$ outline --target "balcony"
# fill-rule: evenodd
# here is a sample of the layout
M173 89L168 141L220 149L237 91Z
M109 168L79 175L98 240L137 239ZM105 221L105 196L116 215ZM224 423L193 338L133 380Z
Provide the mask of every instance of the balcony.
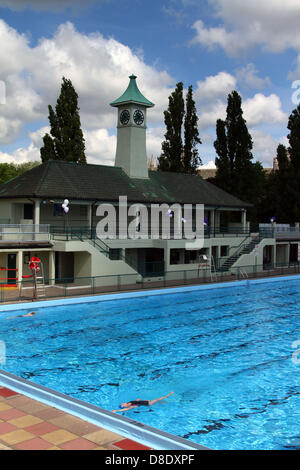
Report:
M77 226L61 227L51 226L50 230L52 239L66 241L89 239L97 239L96 227L91 228L82 226ZM241 225L233 226L228 226L204 227L203 234L204 238L227 238L246 237L250 236L251 232L258 232L258 228L251 227L247 224L245 228ZM153 238L158 239L166 239L165 233L161 227L153 227L151 233L151 228L149 228L147 233L143 233L149 239ZM177 234L171 225L169 232L169 240L179 239ZM124 230L122 231L116 227L116 239L118 239L120 233L124 234ZM184 232L184 227L182 227L182 239L187 239ZM192 231L196 232L196 227L192 227Z
M24 247L51 246L50 241L50 226L46 224L45 225L23 224L0 224L0 248Z
M260 224L259 230L261 235L264 238L274 238L280 241L300 241L300 225L292 226L288 224L273 224L275 225L267 224Z

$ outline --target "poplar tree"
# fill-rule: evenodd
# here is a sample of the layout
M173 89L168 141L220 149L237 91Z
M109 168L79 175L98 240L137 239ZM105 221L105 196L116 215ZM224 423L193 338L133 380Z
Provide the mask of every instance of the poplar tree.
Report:
M183 83L179 82L176 86L175 90L170 96L168 109L164 113L164 120L166 127L165 139L162 143L162 153L158 160L158 170L165 171L191 173L197 173L198 166L202 164L201 159L198 154L197 146L201 143L198 130L198 120L195 103L193 96L193 89L191 85L188 89L185 100L183 96Z
M43 139L44 146L40 150L42 163L51 159L56 160L61 160L79 163L86 163L85 150L85 142L81 128L78 103L78 96L73 86L71 81L63 77L60 94L57 100L55 112L50 104L48 107L49 111L50 135L46 133Z
M296 174L297 179L299 180L300 174L300 104L295 110L293 110L289 118L288 124L288 128L290 132L287 137L289 141L289 146L288 151L291 164Z
M291 169L290 173L289 188L290 194L289 199L289 203L291 207L290 212L290 222L300 222L300 103L297 108L293 110L289 118L288 125L289 133L287 137L289 142L289 146L287 150Z
M198 166L202 164L201 159L198 154L198 150L197 145L202 143L199 137L198 124L198 118L196 110L195 102L193 98L193 89L190 85L186 97L186 106L184 122L184 150L183 157L184 171L188 173L197 173Z
M184 115L183 83L179 82L176 86L175 91L170 96L168 110L164 111L164 120L166 127L165 139L162 144L162 153L158 160L158 170L162 171L181 172L184 170L183 160L182 156L183 152L182 130Z
M215 160L217 170L215 178L215 184L221 188L231 193L233 189L234 184L233 177L234 179L233 168L233 162L229 160L226 127L226 122L218 118L216 125L216 134L217 138L214 144L215 149L218 156Z
M252 155L253 143L252 138L248 130L246 122L243 116L242 103L241 97L237 91L233 91L228 97L227 112L226 121L220 119L217 121L216 130L217 138L214 144L215 149L218 156L215 161L217 169L216 176L216 185L242 200L252 203L257 206L262 193L265 182L265 174L262 165L258 162L253 163L253 153ZM249 211L252 220L256 219L255 207Z

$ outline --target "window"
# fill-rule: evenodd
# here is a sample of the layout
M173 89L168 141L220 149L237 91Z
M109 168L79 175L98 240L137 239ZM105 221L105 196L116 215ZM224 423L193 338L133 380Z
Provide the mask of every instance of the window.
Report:
M172 265L179 264L180 256L180 252L179 250L171 249L170 252L170 264Z
M85 205L80 205L79 208L79 213L80 217L87 218L88 210L87 211L87 206Z
M184 257L184 263L187 264L194 263L197 259L197 250L185 250Z
M228 246L221 246L220 252L220 256L223 257L224 257L228 256L229 248Z
M54 204L53 207L53 215L54 217L59 216L63 216L64 214L64 212L61 204Z
M34 216L34 208L33 204L27 203L29 204L24 204L24 219L27 220L33 220Z

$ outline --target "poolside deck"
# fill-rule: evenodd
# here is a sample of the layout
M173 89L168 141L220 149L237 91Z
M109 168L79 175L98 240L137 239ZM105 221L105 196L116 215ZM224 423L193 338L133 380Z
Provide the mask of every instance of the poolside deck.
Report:
M87 422L81 419L17 393L4 387L0 387L0 450L114 450L118 451L123 450L150 450L150 448L124 437Z
M85 296L117 293L135 291L142 291L156 289L161 289L175 287L181 287L189 285L202 285L214 283L231 282L237 280L237 276L229 273L221 273L216 277L194 278L183 280L184 279L162 280L153 280L150 282L145 281L143 284L133 283L131 284L98 286L86 285L75 285L77 283L57 285L45 285L45 296L39 298L36 300L48 300L69 297ZM20 294L19 290L16 286L15 288L6 288L2 289L0 306L6 303L19 302L31 302L33 295L33 288L28 288ZM275 267L266 271L251 273L247 275L248 280L293 275L300 273L293 267ZM246 278L241 275L241 279Z

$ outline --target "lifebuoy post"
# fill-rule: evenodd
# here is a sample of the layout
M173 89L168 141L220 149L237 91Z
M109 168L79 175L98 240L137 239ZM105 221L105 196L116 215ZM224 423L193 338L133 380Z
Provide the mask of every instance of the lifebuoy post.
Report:
M29 268L30 268L32 272L32 276L34 281L34 286L33 299L31 300L35 300L37 297L37 282L36 275L37 273L40 269L40 258L39 260L38 256L35 255L33 256L32 256L30 261L29 264Z

